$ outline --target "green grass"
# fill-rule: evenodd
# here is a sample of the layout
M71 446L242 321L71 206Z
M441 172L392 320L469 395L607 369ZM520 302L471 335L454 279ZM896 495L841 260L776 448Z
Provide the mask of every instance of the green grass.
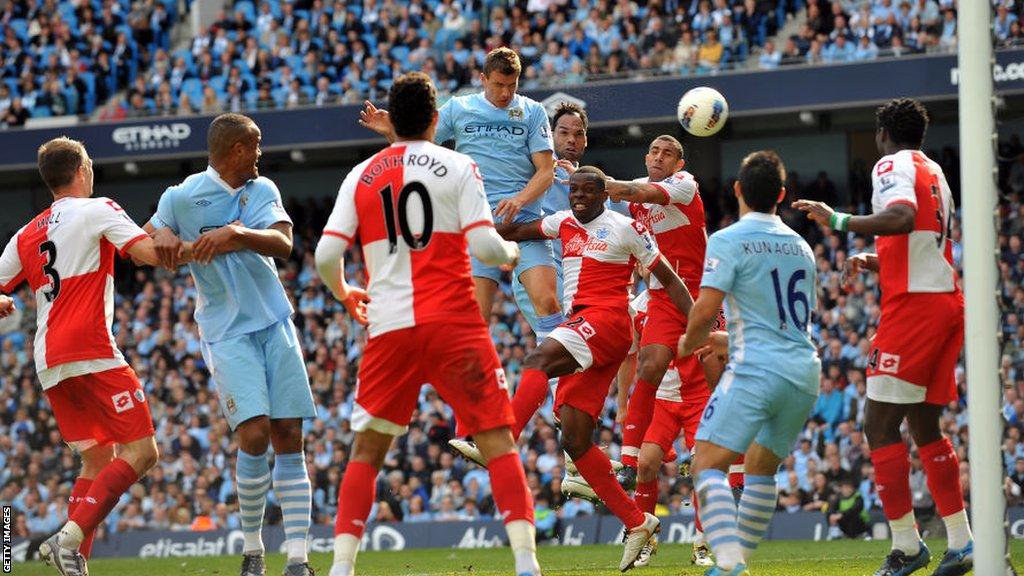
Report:
M775 541L762 544L750 568L753 576L856 576L872 574L888 550L888 542L839 541L835 542ZM364 552L359 555L357 574L361 576L511 574L511 558L507 548L466 550L456 549L413 550L397 552ZM126 575L161 576L236 575L240 560L236 557L213 557L194 559L150 559L96 560L90 563L91 576ZM621 555L621 546L595 545L576 547L542 547L538 553L545 576L606 575L620 574L616 569ZM629 574L639 576L686 576L703 574L702 570L689 564L690 545L662 545L649 567L635 569ZM56 572L38 562L14 565L14 574L21 576L53 576ZM310 561L320 576L327 576L331 560L328 554L315 554ZM276 553L268 558L268 575L275 576L283 569L284 558ZM932 569L946 547L944 540L930 540L928 544L932 552ZM1017 563L1024 555L1024 541L1015 541L1012 550ZM917 574L928 575L930 571L924 570Z

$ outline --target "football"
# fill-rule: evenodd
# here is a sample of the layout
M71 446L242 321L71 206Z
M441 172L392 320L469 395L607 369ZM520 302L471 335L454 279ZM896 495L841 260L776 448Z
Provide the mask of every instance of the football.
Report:
M677 110L677 118L684 129L694 136L703 137L714 135L724 126L728 116L728 104L724 96L715 89L707 87L699 87L690 90L683 95L679 102Z

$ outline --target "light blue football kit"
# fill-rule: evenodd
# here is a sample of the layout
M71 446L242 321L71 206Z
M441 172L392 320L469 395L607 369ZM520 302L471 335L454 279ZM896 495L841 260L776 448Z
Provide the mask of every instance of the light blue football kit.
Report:
M454 140L456 151L469 155L476 163L483 179L486 196L493 211L501 200L514 196L523 190L536 171L531 156L535 153L553 150L550 128L546 112L542 105L524 96L516 94L507 108L499 108L490 103L482 93L452 98L440 109L435 141L439 143ZM515 277L535 266L552 266L551 244L547 241L520 241L520 260L514 272ZM538 221L542 216L541 198L522 207L514 222ZM500 284L501 272L499 267L486 266L471 256L473 276L489 278Z
M200 329L203 354L219 393L221 408L232 429L250 418L267 414L273 419L315 417L315 410L301 349L291 315L293 311L281 282L273 259L250 250L241 250L217 255L209 265L189 263L198 293L195 317ZM279 191L272 181L263 177L248 181L241 188L231 188L210 166L206 171L192 175L179 185L168 188L160 199L157 212L149 222L156 228L167 227L184 241L194 241L202 234L236 221L251 229L265 229L279 222L292 222L282 205Z
M704 412L696 438L743 454L754 440L782 458L788 455L814 405L818 394L821 363L809 331L811 313L816 308L815 259L809 245L777 216L753 212L743 215L740 221L712 235L708 241L702 286L726 292L725 308L729 337L729 363Z

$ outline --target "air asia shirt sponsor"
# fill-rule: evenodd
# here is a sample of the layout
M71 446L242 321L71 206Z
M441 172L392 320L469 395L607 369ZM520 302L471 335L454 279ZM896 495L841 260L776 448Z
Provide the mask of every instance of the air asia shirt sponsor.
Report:
M123 146L125 152L177 148L191 136L192 130L188 123L171 123L136 126L131 126L118 128L113 131L112 136L114 143Z

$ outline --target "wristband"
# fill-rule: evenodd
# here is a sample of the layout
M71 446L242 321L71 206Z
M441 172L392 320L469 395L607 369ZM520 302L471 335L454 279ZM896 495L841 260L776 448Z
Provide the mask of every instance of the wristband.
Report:
M833 212L829 220L829 225L832 229L844 232L848 231L848 225L852 215L847 213L837 212Z

